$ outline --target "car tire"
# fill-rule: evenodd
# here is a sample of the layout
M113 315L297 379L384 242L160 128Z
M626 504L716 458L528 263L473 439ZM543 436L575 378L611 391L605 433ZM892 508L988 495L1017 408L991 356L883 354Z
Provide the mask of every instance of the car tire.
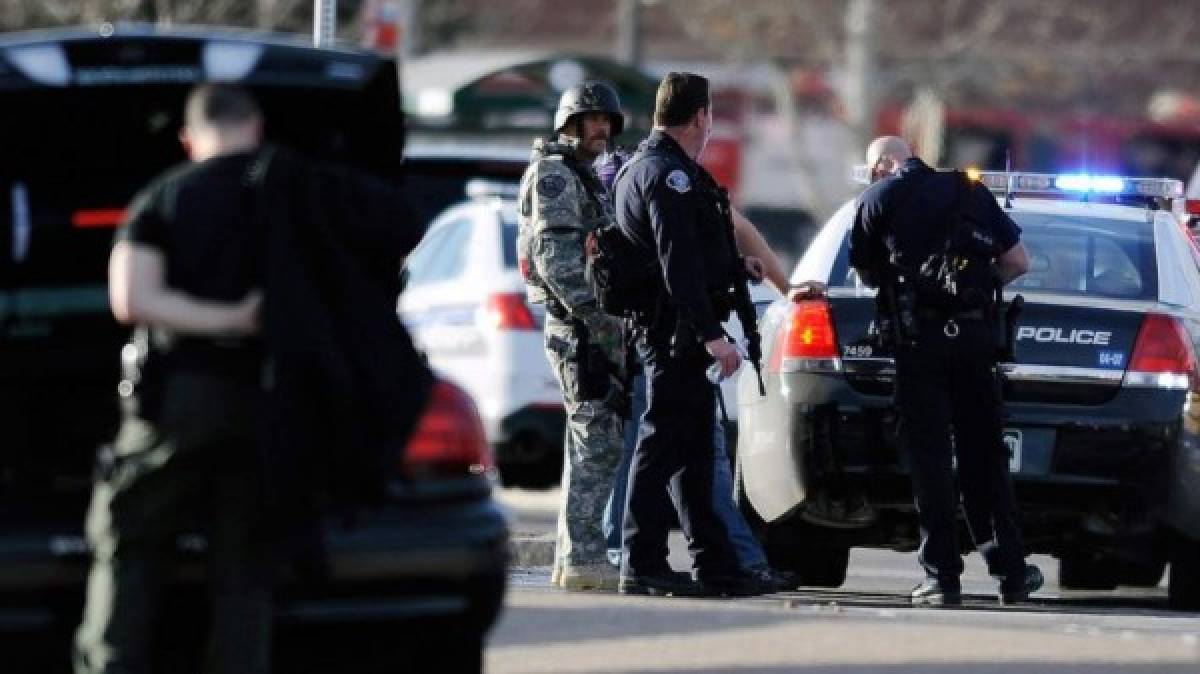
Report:
M735 503L755 535L763 544L770 566L774 569L796 573L800 578L800 585L815 587L840 587L845 581L848 567L849 551L848 547L825 545L809 546L802 531L812 526L801 523L797 532L795 522L789 523L787 531L779 529L780 525L768 525L754 509L745 492L742 467L739 460L734 462L733 488Z
M1118 580L1111 561L1102 557L1085 553L1073 552L1062 556L1059 561L1059 584L1061 588L1071 590L1111 590L1117 588Z
M1172 544L1168 577L1168 602L1172 608L1191 611L1200 610L1200 542L1179 534Z
M537 489L547 489L558 485L561 480L563 467L563 454L561 445L556 445L547 441L539 435L523 433L513 437L512 443L526 443L525 447L515 453L523 458L518 461L499 461L497 466L502 483L506 486L514 486Z

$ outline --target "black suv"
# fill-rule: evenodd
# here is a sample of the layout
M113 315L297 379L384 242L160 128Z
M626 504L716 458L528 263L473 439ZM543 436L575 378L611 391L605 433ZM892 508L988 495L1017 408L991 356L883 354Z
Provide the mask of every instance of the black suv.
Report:
M268 136L315 157L356 165L399 180L404 135L395 62L363 51L314 48L289 39L194 29L164 33L140 25L110 29L9 34L0 40L0 245L0 577L0 632L40 638L66 634L77 621L88 554L81 532L95 452L116 432L119 351L128 334L109 314L105 267L115 228L135 191L168 166L185 159L177 138L184 96L195 83L211 79L234 80L252 89L265 111ZM474 404L464 392L441 381L403 464L396 466L389 505L350 527L332 524L326 529L334 578L322 588L282 587L278 608L281 624L372 620L387 623L389 647L402 635L423 635L411 648L425 646L478 667L484 636L499 613L506 580L507 522L491 497L491 459ZM183 577L192 579L187 558L204 547L202 537L180 539ZM316 664L311 654L304 656L309 667L340 669L337 663ZM409 620L403 630L389 627L396 618Z

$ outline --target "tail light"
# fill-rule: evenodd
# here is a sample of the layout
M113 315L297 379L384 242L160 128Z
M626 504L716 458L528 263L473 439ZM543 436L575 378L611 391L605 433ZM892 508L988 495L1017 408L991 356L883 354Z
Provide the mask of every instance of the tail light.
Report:
M450 382L439 380L435 384L425 411L410 441L402 460L402 472L409 478L417 479L485 474L495 466L479 415L469 395Z
M1173 389L1189 389L1194 382L1195 357L1189 336L1178 319L1165 315L1150 313L1145 316L1138 334L1125 379L1125 385Z
M839 349L829 304L825 299L799 301L789 307L789 315L785 317L779 328L779 335L774 344L769 366L771 372L792 372L800 370L836 370L840 368Z
M489 296L485 306L486 321L489 326L499 330L537 330L537 326L533 315L525 301L524 295L520 293L501 293Z
M72 215L72 227L85 229L102 228L115 228L125 220L126 210L117 208L107 209L88 209L75 211Z

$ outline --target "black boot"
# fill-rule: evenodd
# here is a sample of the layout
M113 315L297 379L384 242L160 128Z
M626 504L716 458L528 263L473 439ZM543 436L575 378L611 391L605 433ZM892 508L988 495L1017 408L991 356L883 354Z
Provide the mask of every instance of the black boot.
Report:
M773 579L764 579L750 573L736 572L713 574L698 574L697 580L703 588L705 596L716 597L747 597L773 593L777 591L776 586Z
M652 596L658 596L693 597L704 596L704 589L700 584L693 581L688 574L675 572L668 569L652 574L621 575L617 591L622 594Z
M1016 574L1011 583L1008 578L1001 582L998 598L1001 605L1007 605L1019 603L1028 599L1029 595L1041 588L1044 582L1044 577L1037 566L1030 564L1026 564L1022 573Z

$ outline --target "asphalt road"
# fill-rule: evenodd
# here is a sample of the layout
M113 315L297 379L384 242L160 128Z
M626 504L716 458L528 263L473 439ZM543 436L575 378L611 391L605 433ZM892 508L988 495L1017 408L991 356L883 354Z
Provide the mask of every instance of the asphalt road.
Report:
M489 674L615 672L784 673L823 674L869 672L888 674L974 672L989 674L1040 672L1083 674L1147 673L1200 674L1200 614L1174 613L1165 607L1165 588L1122 588L1114 592L1068 592L1057 587L1057 561L1043 556L1032 559L1046 572L1047 584L1027 606L1002 608L995 602L993 585L977 555L968 556L964 578L965 606L957 609L913 609L904 597L920 576L914 555L872 550L854 550L846 585L836 590L816 589L738 600L652 599L601 593L566 593L549 587L548 568L514 569L506 612L491 636L486 659ZM502 490L499 498L512 508L519 533L548 533L553 525L558 493ZM677 537L672 546L672 564L684 568L686 559Z

